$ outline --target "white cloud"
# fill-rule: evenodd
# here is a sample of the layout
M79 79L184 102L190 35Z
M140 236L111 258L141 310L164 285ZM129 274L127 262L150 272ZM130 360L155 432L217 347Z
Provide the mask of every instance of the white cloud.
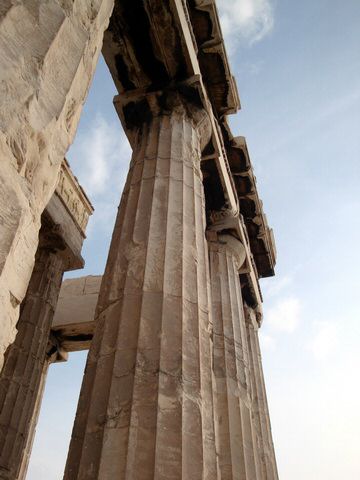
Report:
M320 322L315 322L315 329L316 331L314 336L308 344L307 347L314 355L318 360L323 360L327 358L336 349L338 342L338 334L337 327L335 324L325 321Z
M219 10L220 20L223 33L230 51L234 49L235 44L239 42L244 42L250 45L261 40L272 30L274 23L274 19L273 8L270 0L218 0L217 3Z
M276 341L275 340L271 335L264 333L262 329L260 329L259 332L259 337L262 350L263 348L267 350L271 351L275 350L276 345Z
M292 333L295 330L299 323L300 315L300 303L298 299L294 297L289 297L279 301L270 309L266 315L266 324L275 330L280 331Z
M286 276L282 276L276 277L278 276L268 278L263 280L262 286L264 293L265 298L271 298L276 296L283 292L287 287L291 285L294 279L289 275L284 275Z
M89 222L86 235L90 238L93 232L99 228L103 231L111 232L113 225L117 207L128 170L131 157L131 149L119 120L109 121L97 113L89 128L80 130L69 152L69 159L71 167L92 203L95 209L94 213Z
M129 163L131 152L128 142L122 129L121 125L109 122L101 115L96 115L93 123L90 128L86 133L80 132L79 136L76 140L70 152L72 160L71 165L77 173L79 180L89 197L98 196L108 191L111 184L114 180L114 172L118 173L119 167L124 162Z

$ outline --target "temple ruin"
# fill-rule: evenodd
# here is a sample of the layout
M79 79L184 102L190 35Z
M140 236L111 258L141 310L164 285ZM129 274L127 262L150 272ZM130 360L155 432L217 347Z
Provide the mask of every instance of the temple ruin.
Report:
M17 1L5 0L0 7L0 154L0 480L21 480L25 478L49 363L67 360L68 352L90 349L63 480L274 480L278 479L257 332L262 322L262 296L258 279L274 275L276 254L273 236L263 211L245 139L231 133L226 117L240 110L239 96L224 47L215 0L175 0ZM72 141L101 50L117 89L114 106L133 150L128 176L122 195L104 274L62 281L64 272L84 267L81 250L92 205L65 161L66 153Z

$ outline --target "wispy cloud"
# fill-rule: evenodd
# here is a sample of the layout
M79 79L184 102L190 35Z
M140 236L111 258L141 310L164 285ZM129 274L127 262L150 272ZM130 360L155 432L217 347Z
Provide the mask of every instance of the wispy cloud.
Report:
M124 161L129 162L131 151L128 142L120 125L116 124L110 123L101 115L97 115L89 130L85 132L80 132L79 137L71 151L72 165L76 170L80 181L89 196L99 196L109 190L114 178L114 172L117 171Z
M337 326L333 323L327 321L315 322L315 332L313 337L308 344L307 347L313 354L318 360L325 360L336 349L338 342L338 335Z
M283 275L285 276L273 277L269 278L267 282L263 282L262 285L265 298L271 298L277 296L289 287L293 282L292 276L288 275Z
M273 329L278 331L291 333L296 329L299 323L300 319L300 302L298 298L294 297L287 297L277 302L268 312L266 316L266 321L267 325Z
M265 349L266 350L272 351L275 350L276 345L276 341L273 336L270 335L266 333L261 329L259 331L259 336L261 347Z
M270 0L218 0L217 3L219 10L221 26L227 45L230 49L230 53L239 42L251 45L261 40L272 30L274 23L274 17L273 8Z
M80 131L69 153L70 164L78 179L93 204L95 211L89 222L87 233L89 238L94 229L106 230L110 234L113 224L122 189L124 184L131 156L131 148L119 122L110 122L101 115L96 115L89 129Z

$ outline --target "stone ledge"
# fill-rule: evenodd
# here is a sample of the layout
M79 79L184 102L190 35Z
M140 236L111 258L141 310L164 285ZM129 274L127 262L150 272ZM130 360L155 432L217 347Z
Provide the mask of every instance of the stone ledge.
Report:
M64 280L61 288L52 326L52 331L63 349L68 352L89 349L94 329L94 317L102 276L90 276L68 279Z
M54 193L59 197L82 234L84 238L87 224L90 216L94 210L86 194L76 178L71 171L70 166L66 159L64 159L61 168L57 185Z

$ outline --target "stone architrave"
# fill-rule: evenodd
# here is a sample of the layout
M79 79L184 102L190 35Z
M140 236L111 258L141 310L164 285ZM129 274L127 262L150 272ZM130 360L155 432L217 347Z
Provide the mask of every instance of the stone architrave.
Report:
M17 327L18 331L14 343L9 346L5 355L5 361L0 376L0 480L14 480L24 477L19 477L20 469L24 472L23 461L27 463L25 457L29 448L29 439L32 435L32 426L41 396L41 386L44 381L44 375L51 357L57 350L56 346L48 350L51 325L61 284L64 269L62 256L57 253L57 246L62 250L62 240L56 246L56 234L43 227L40 233L40 242L36 257L35 264L25 299L21 306L21 311Z
M103 34L112 11L114 0L85 1L81 0L65 1L56 0L20 1L1 1L0 13L0 234L0 369L4 352L15 336L20 304L25 295L33 267L38 241L41 215L55 188L61 163L74 136L83 104L93 75L102 44Z
M223 480L254 480L259 479L266 480L260 474L259 460L257 456L257 451L253 441L251 403L251 387L245 322L239 275L239 271L246 258L246 251L244 245L234 236L227 234L219 234L213 231L208 231L208 237L213 315L213 361L214 383L214 413L219 477Z
M268 407L264 380L258 334L259 323L257 318L259 315L255 310L245 305L245 309L246 327L249 351L250 367L250 376L252 387L252 400L254 423L254 431L257 447L261 461L262 473L262 478L269 480L278 480L278 474L274 447L272 437L269 411Z
M208 254L205 233L206 228L202 177L200 167L201 151L210 137L209 120L206 112L173 93L159 98L147 97L152 109L152 115L142 100L141 109L147 117L131 131L133 153L130 169L120 205L97 306L95 334L90 349L64 476L65 480L106 479L129 480L216 479L215 450L213 429L209 316L209 301Z

